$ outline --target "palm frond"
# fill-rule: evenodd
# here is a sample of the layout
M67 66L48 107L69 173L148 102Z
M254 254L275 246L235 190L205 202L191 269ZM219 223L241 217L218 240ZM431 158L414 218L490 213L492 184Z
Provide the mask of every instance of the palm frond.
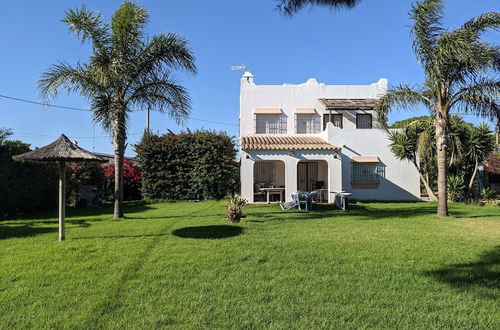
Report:
M276 0L278 10L282 11L286 16L291 16L306 7L317 6L327 7L333 10L340 9L349 9L354 7L359 4L362 0Z
M138 86L127 100L127 103L139 107L147 107L157 111L166 113L178 123L182 122L188 117L190 110L190 98L187 90L174 79L171 76L168 72L165 72L160 76L156 73L150 75L146 80L142 80L140 85Z
M122 61L131 56L135 56L137 49L143 44L144 31L149 15L147 10L143 7L139 7L133 2L125 1L113 15L111 23L112 34L113 50L117 56L122 57Z
M434 106L433 101L427 97L427 90L420 87L412 87L406 84L403 84L395 86L390 86L387 93L380 98L374 110L377 116L377 121L381 127L387 128L387 121L389 113L396 108L413 110L417 105L422 104L429 108L433 108Z
M486 78L481 78L472 81L468 86L460 88L458 92L453 97L453 102L452 106L459 112L475 114L482 117L493 119L500 118L500 82L498 79Z
M65 89L68 93L73 92L78 92L84 96L90 97L102 90L102 87L93 79L88 70L80 64L78 64L74 67L67 63L63 62L60 62L51 66L48 71L43 73L41 78L38 83L38 86L42 97L47 100L57 97L58 94L61 89Z
M424 68L427 75L432 76L437 73L433 72L436 54L437 42L439 36L444 30L441 23L443 12L443 0L425 0L420 2L416 2L412 7L410 15L414 22L412 30L413 42L413 48L419 62Z
M125 91L128 95L129 90L134 91L144 78L156 72L160 72L171 69L187 71L193 74L197 73L194 56L190 50L189 43L184 37L174 33L156 35L149 41L145 43L144 47L140 50L136 59L133 63L134 66L130 74L130 78Z
M65 17L62 21L68 24L70 31L74 33L83 42L90 39L95 50L103 54L107 53L110 40L109 29L109 25L104 22L101 14L92 11L88 11L84 5L79 9L70 9L66 10Z

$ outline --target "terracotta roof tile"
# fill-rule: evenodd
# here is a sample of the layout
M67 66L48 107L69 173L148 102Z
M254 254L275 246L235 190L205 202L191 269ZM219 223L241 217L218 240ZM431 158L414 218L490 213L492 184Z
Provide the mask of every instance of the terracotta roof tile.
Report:
M319 137L301 136L277 136L263 135L261 136L247 136L241 138L241 146L242 150L337 150L339 148L328 143Z

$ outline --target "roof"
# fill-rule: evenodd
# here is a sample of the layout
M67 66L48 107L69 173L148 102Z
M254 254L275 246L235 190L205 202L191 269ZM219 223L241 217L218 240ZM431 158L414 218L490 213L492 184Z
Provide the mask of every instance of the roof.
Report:
M327 110L373 110L378 101L377 98L351 99L338 99L320 98L319 100L324 104Z
M376 156L354 156L350 158L352 162L365 163L376 163L380 162L380 159Z
M61 136L55 141L48 145L13 157L14 160L21 161L54 161L58 160L81 161L103 161L105 160L88 151L78 147L76 143L72 142L62 133Z
M328 143L319 137L289 136L265 136L249 136L241 138L241 149L244 150L336 150L341 148L339 148Z

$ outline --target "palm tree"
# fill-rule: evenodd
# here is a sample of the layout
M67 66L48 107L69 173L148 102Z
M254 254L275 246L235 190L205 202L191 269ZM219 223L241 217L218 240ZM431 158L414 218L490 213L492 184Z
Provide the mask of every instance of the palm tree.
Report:
M469 182L469 190L473 187L477 173L480 162L481 164L488 157L490 153L494 151L495 147L493 140L493 137L487 124L483 123L477 127L473 127L469 132L466 140L467 146L466 156L470 157L474 162L474 169L471 178Z
M412 30L413 48L424 71L425 82L417 87L404 84L390 87L387 93L382 96L376 108L378 119L381 125L386 125L388 113L396 107L410 109L422 103L434 116L438 169L438 193L439 197L437 213L440 217L448 217L447 194L448 126L449 115L452 110L459 112L470 113L493 119L497 116L499 111L498 96L500 92L500 82L494 77L500 70L500 48L481 39L482 34L489 29L499 30L500 24L500 13L494 12L484 14L472 19L456 29L449 31L442 26L443 4L445 0L426 0L413 4L411 16L414 22Z
M88 11L85 7L75 10L67 10L64 22L68 24L69 28L82 42L90 41L92 45L92 53L87 62L73 65L63 62L53 65L42 76L38 84L44 98L55 98L60 90L79 93L90 101L93 114L93 120L112 133L115 163L115 197L114 218L123 218L123 161L126 144L126 132L128 115L135 108L148 108L167 113L179 123L189 115L190 105L190 98L185 88L179 84L173 75L173 71L185 71L196 74L196 66L187 40L178 34L158 34L148 39L144 33L148 18L148 11L131 2L124 2L113 15L110 23L104 22L103 17L96 12Z
M321 6L328 7L332 9L337 9L352 8L359 4L361 0L275 0L278 4L278 8L287 15L290 16L296 13L302 9L309 6Z
M435 159L431 141L428 140L433 131L433 124L426 118L411 122L402 129L392 130L388 133L390 142L389 147L397 159L406 160L412 163L418 171L421 180L429 197L433 202L438 200L431 187L429 178L433 161Z

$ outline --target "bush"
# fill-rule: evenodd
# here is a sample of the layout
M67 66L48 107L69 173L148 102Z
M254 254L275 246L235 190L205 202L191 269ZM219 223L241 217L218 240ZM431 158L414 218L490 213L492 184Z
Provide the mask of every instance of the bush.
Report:
M57 205L58 177L57 165L48 163L22 162L13 161L12 156L24 153L30 151L29 144L22 143L21 141L1 141L0 146L0 218L14 217L21 214L53 208Z
M135 163L128 159L124 159L123 170L123 190L124 200L137 200L141 199L141 183L142 173L140 168ZM115 165L113 164L108 164L104 166L104 198L108 200L114 200Z
M187 200L220 199L227 195L236 192L238 187L239 167L235 160L236 152L235 141L225 133L218 133L211 131L200 130L193 132L183 132L177 134L170 133L160 136L147 133L136 147L137 159L143 171L142 190L144 197L148 199Z
M481 199L486 200L494 200L496 197L496 191L490 188L486 188L481 190Z
M76 197L79 186L86 185L91 186L95 186L100 193L103 193L105 185L104 169L102 164L97 162L80 162L76 163L69 163L66 168L66 173L67 183L66 188L67 202L76 206Z
M448 179L448 184L447 182L448 188L448 199L451 201L456 202L463 201L466 193L465 190L466 189L464 181L461 177L454 176L450 176Z

